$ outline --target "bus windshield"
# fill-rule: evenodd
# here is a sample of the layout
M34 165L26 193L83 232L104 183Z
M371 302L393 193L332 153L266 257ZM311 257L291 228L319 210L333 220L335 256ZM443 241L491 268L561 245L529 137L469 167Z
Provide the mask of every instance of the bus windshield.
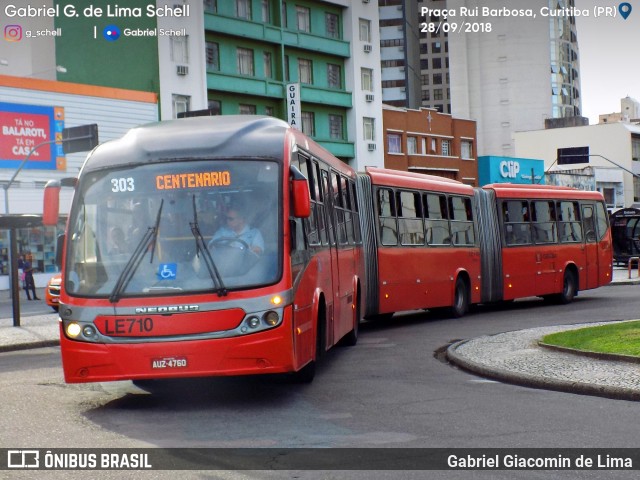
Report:
M214 292L222 296L230 290L252 288L275 283L281 276L281 246L277 240L281 231L278 164L272 161L242 160L229 161L219 160L176 161L97 171L85 175L70 215L65 289L71 295L89 297L104 297L116 302L122 297Z

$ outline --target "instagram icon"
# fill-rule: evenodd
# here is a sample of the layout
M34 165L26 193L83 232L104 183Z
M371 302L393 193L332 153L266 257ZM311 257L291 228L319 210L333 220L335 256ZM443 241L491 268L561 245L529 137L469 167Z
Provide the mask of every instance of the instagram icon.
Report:
M4 40L11 42L17 42L21 40L23 35L22 28L20 25L6 25L4 29Z

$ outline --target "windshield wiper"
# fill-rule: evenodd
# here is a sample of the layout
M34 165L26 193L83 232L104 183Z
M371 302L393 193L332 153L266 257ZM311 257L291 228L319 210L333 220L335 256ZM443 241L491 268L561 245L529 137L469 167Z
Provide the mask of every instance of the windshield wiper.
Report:
M154 226L148 228L119 276L117 281L110 295L109 300L112 303L118 303L120 296L130 281L142 260L151 245L151 256L150 263L152 263L156 247L160 221L164 200L163 198L158 210Z
M222 278L208 249L204 241L204 239L200 231L197 216L195 196L193 194L193 221L189 224L196 243L196 255L198 256L201 251L208 272L215 286L219 286L216 292L220 298L229 294L224 284Z

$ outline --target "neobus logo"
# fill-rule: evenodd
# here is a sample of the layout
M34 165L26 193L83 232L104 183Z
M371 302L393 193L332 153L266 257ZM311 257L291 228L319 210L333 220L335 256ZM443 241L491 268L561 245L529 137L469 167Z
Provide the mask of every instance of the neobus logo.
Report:
M188 312L192 312L199 311L199 305L176 305L174 306L145 307L137 307L134 311L138 314L151 314L155 313L160 314L175 313Z

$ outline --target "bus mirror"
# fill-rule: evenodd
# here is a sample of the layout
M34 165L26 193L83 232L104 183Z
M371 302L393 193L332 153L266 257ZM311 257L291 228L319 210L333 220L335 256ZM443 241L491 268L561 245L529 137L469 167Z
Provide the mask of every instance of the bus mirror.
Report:
M43 211L43 224L46 226L54 226L58 224L59 206L59 201L61 185L60 181L56 180L50 180L46 185L44 190Z
M311 213L310 193L308 181L296 166L291 166L292 184L293 213L296 218L308 218Z

